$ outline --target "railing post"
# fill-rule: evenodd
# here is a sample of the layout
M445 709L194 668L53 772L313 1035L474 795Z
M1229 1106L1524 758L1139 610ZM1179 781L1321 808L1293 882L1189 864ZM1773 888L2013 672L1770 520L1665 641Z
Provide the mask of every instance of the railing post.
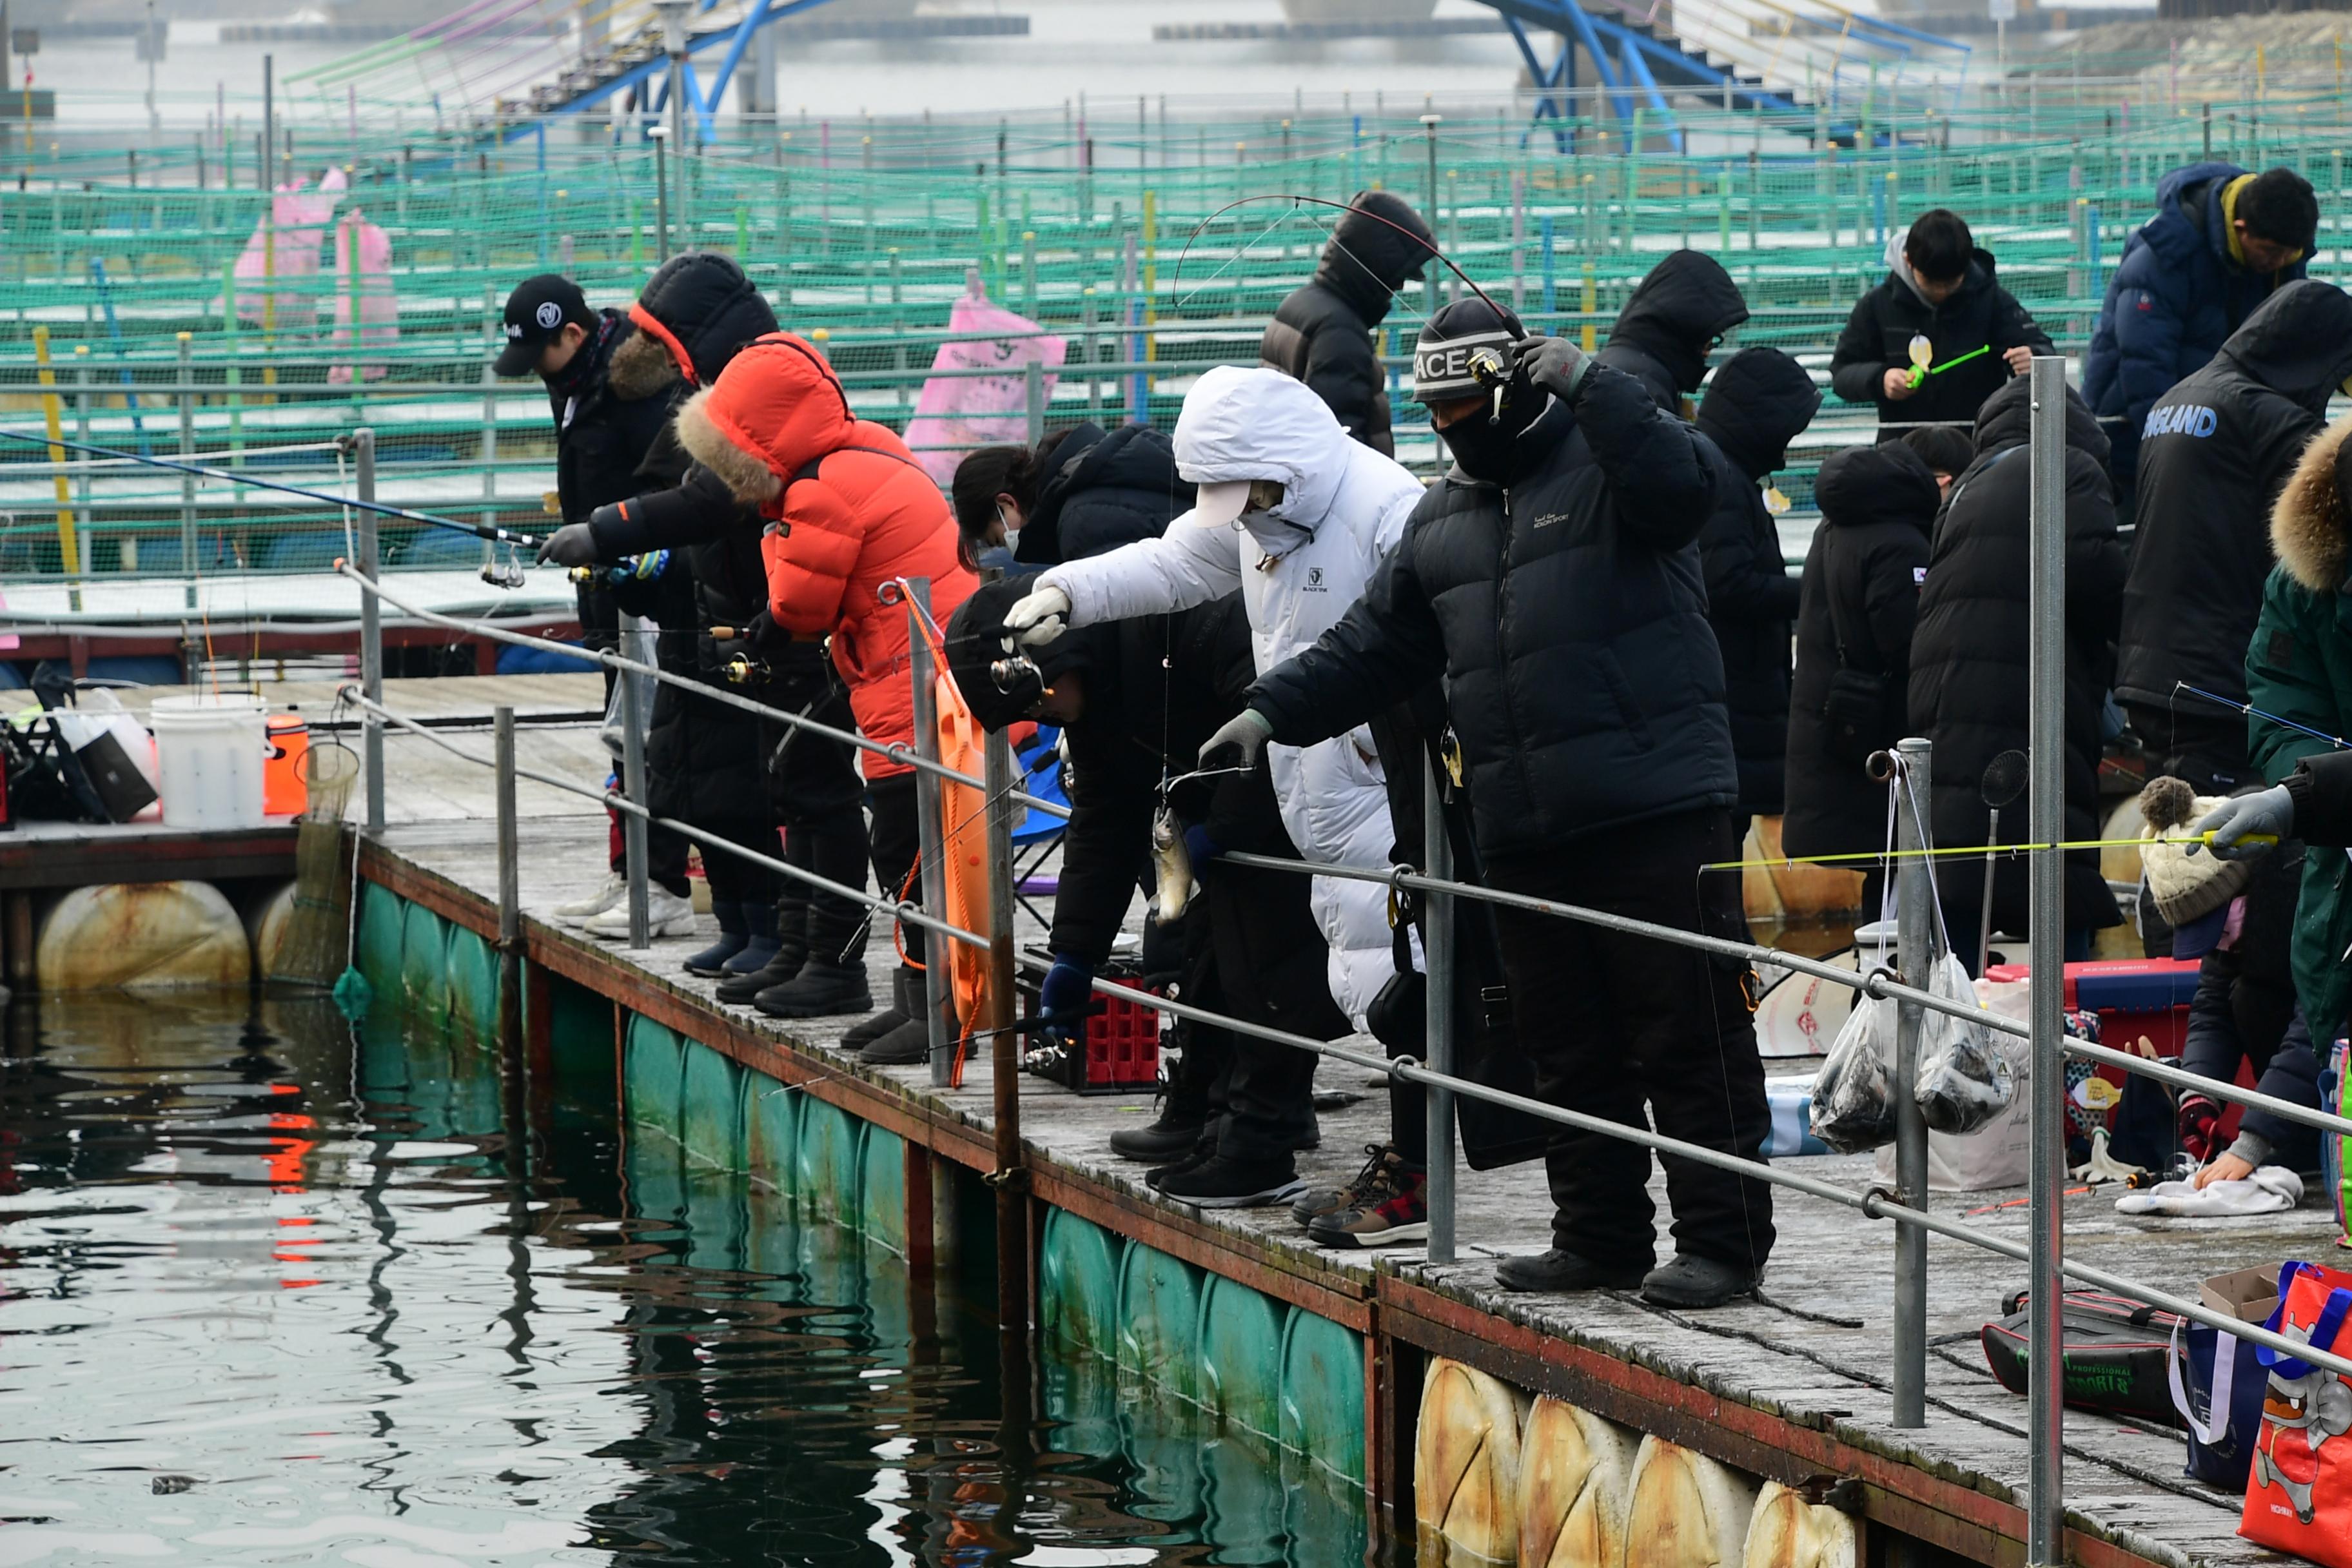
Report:
M494 705L493 722L499 904L499 940L502 950L512 952L520 938L515 731L514 710L510 704Z
M1426 984L1426 1066L1435 1073L1454 1072L1454 898L1450 894L1429 891L1424 894L1424 956ZM1455 1215L1455 1132L1453 1093L1434 1084L1425 1085L1427 1258L1430 1263L1450 1263L1456 1259ZM1428 878L1452 880L1454 869L1439 777L1424 759L1424 862Z
M1897 962L1906 984L1926 990L1936 961L1934 894L1924 851L1932 844L1926 811L1930 796L1932 760L1929 741L1911 737L1895 746L1896 843L1901 855L1896 867ZM1926 1426L1927 1234L1917 1226L1896 1226L1892 1419L1896 1428L1918 1428ZM1924 1010L1913 1002L1898 1002L1894 1086L1896 1183L1899 1199L1906 1206L1924 1211L1927 1205L1927 1130L1915 1094Z
M184 331L177 335L178 375L178 458L184 465L194 461L194 413L195 399L193 379L192 334ZM184 472L181 481L180 531L185 607L193 611L198 607L196 542L195 476ZM190 682L194 685L198 677L191 670Z
M2030 1215L2031 1228L2030 1470L2026 1563L2041 1568L2064 1561L2062 1436L2063 1380L2048 1372L2061 1364L2064 1066L2063 1049L2063 859L2053 847L2029 851L2030 1021L2032 1026ZM2029 700L2030 831L2036 846L2054 846L2064 837L2065 516L2064 425L2067 408L2063 358L2035 356L2031 369Z
M1024 365L1024 385L1026 417L1026 443L1033 447L1043 438L1045 412L1045 401L1042 364L1033 359Z
M923 623L930 604L930 581L927 576L908 579L910 626L910 655L916 756L925 763L940 761L934 667ZM948 1087L953 1076L954 1039L948 1025L952 1001L950 939L929 929L923 934L925 952L924 985L930 1084ZM919 827L920 898L927 913L944 917L946 905L940 779L927 768L919 768L915 776Z
M1011 797L1018 779L1007 733L998 730L987 737L984 774L990 900L988 1004L982 1022L992 1042L992 1079L995 1169L987 1179L995 1192L998 1279L998 1321L1001 1331L1024 1338L1029 1318L1027 1195L1020 1122L1020 1037L1013 1031L1016 1022L1012 833L1017 805Z
M623 813L629 948L641 951L650 945L647 822L641 810ZM624 795L639 809L647 807L647 794L644 751L643 677L632 670L619 671L623 731ZM639 634L644 624L638 616L624 612L619 615L620 642L626 657L635 658L643 640Z
M356 568L371 585L379 576L378 516L371 508L376 498L374 436L371 427L361 427L351 437L354 453L356 495L362 505L356 509ZM362 748L366 794L366 825L368 833L380 836L385 826L385 787L383 774L383 721L373 710L362 721ZM375 593L362 589L361 673L362 692L372 704L383 701L383 653L380 602Z

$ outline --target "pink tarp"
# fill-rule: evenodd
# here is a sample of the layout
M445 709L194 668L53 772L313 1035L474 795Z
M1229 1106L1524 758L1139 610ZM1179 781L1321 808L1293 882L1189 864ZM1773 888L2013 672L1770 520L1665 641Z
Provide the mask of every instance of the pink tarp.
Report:
M355 210L344 215L336 226L332 239L335 280L331 342L338 350L351 348L353 294L352 256L356 247L358 264L359 343L362 349L391 344L398 340L398 310L391 274L392 242L388 234ZM349 384L353 377L349 363L330 367L328 379L331 384ZM387 374L387 366L380 361L362 365L364 380L379 380Z
M919 462L940 485L948 486L961 458L973 447L995 444L1019 444L1026 439L1024 367L1033 361L1047 368L1043 381L1049 399L1067 348L1064 337L1040 333L1036 323L989 301L976 284L952 305L948 331L955 339L940 346L904 437ZM982 375L940 374L971 371L997 373Z
M314 190L306 179L278 187L272 195L270 218L257 226L235 264L234 275L239 282L269 282L268 292L238 292L236 306L240 321L278 331L307 332L314 327L318 314L314 285L320 269L321 241L347 181L341 169L330 169Z

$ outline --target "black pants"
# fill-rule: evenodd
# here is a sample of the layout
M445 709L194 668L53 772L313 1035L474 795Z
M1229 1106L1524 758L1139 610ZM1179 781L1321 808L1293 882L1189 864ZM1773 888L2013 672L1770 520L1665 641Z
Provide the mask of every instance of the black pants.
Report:
M687 873L689 841L674 830L648 822L646 827L648 880L674 896L688 897L691 887ZM614 874L625 875L625 830L615 816L609 866Z
M1770 1122L1748 998L1748 966L1670 944L1553 917L1497 908L1497 927L1522 1047L1530 1054L1538 1096L1566 1108L1744 1157L1759 1159ZM1686 931L1745 939L1738 879L1698 876L1701 864L1735 858L1727 814L1710 809L1666 818L1539 852L1490 859L1490 879L1498 889L1570 902ZM1603 1266L1643 1268L1654 1261L1648 1152L1616 1138L1560 1128L1546 1151L1557 1246ZM1774 1242L1769 1185L1677 1157L1664 1157L1677 1252L1759 1268Z
M920 897L919 883L908 881L920 854L919 819L917 805L917 777L911 771L872 782L866 793L869 810L868 847L878 896L888 900ZM923 931L910 928L898 933L902 951L919 955L923 952Z
M866 791L851 746L772 720L761 720L761 751L772 809L785 831L786 860L845 887L865 888L869 837L861 807ZM833 962L849 963L861 955L869 915L863 904L787 878L781 890L780 928L789 942L804 933L811 952ZM835 728L855 728L847 697L823 659L797 658L761 692L761 700Z
M776 900L782 878L778 871L706 845L701 857L712 900L721 902L766 904ZM781 841L772 824L735 819L709 826L705 831L772 858L782 858Z
M2228 795L2242 786L2262 783L2248 753L2246 720L2242 716L2183 691L2173 705L2128 704L2127 717L2148 752L2150 776L2168 774L2187 780L2200 795Z

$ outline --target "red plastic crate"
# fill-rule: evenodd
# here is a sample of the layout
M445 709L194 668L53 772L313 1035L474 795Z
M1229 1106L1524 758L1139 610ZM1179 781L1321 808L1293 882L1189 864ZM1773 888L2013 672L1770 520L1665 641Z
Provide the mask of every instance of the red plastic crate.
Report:
M1044 1037L1024 1037L1024 1058L1025 1069L1082 1094L1117 1093L1153 1088L1159 1080L1161 1013L1145 1005L1097 993L1101 1010L1087 1016L1083 1049L1045 1052ZM1139 977L1107 972L1101 978L1129 984L1155 995L1166 995L1165 987L1144 983ZM1024 1020L1035 1016L1036 1001L1034 992L1023 990Z

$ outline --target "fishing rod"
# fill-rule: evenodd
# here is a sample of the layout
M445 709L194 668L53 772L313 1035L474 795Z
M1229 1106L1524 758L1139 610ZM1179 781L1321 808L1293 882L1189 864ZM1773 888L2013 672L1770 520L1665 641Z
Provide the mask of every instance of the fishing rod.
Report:
M472 523L378 502L357 500L202 464L187 463L37 434L0 428L0 437L37 445L57 447L93 456L123 460L235 484L293 495L334 507L354 509L398 520L462 532L485 541L537 549L544 536L502 529L494 525Z
M1460 279L1477 298L1499 314L1511 315L1490 296L1469 275L1437 246L1433 237L1425 237L1378 213L1346 202L1298 193L1266 193L1236 198L1205 216L1188 235L1171 274L1171 287L1181 284L1183 267L1192 244L1212 222L1227 212L1244 205L1269 200L1287 200L1295 205L1314 205L1358 215L1387 226L1425 250Z
M1890 849L1810 856L1785 856L1703 864L1702 871L1802 866L1835 866L1910 858L2007 856L2046 850L2066 851L2126 847L2145 849L2157 845L2210 846L2216 834L2208 831L2173 838L2126 837L1991 845L1950 846L1912 849ZM2269 834L2248 834L2234 841L2239 844L2275 847L2279 836Z
M2184 681L2176 681L2175 693L2185 691L2194 696L2248 716L2254 717L2326 742L2338 750L2352 749L2352 742L2254 707L2251 703L2230 699L2190 685Z

